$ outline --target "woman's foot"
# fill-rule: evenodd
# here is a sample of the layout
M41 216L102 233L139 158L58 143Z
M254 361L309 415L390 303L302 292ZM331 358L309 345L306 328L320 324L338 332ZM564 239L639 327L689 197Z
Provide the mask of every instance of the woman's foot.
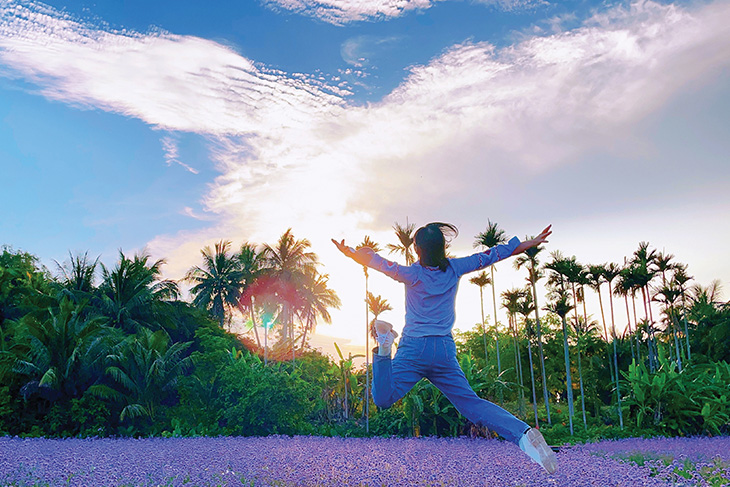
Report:
M383 356L390 356L391 352L391 348L394 340L398 335L390 323L380 320L374 320L374 326L376 333L376 339L379 345L378 350L378 355Z
M555 454L545 441L541 433L537 429L531 428L525 432L519 442L519 447L534 461L543 467L547 472L551 474L555 472L557 468L557 459Z

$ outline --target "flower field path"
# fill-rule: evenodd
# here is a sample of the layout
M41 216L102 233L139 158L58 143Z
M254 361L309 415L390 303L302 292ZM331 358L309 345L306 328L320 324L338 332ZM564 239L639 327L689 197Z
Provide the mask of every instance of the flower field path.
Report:
M725 485L730 485L730 438L657 439L609 441L562 449L558 452L559 470L552 476L545 473L512 444L498 440L425 438L414 439L290 437L232 438L67 439L63 440L0 438L0 486L230 486L235 485L288 487L295 486L556 486L564 487L607 486ZM710 482L697 473L703 469L714 468Z

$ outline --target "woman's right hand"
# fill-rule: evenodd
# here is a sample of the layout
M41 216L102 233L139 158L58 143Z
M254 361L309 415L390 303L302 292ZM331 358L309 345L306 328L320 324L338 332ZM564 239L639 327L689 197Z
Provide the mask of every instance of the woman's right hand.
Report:
M352 258L355 253L354 249L346 245L344 239L343 239L339 242L334 239L331 239L332 241L338 249L339 250L346 256Z

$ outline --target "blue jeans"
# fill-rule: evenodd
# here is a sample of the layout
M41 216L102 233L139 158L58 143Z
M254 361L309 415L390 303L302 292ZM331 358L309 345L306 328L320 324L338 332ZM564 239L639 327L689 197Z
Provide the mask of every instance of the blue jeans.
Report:
M401 339L394 359L376 354L373 359L373 382L372 393L375 404L381 408L388 408L401 398L421 379L425 377L445 395L462 415L478 426L485 426L511 442L518 443L523 434L531 427L504 409L486 400L479 398L471 388L457 360L455 344L451 336L404 337Z

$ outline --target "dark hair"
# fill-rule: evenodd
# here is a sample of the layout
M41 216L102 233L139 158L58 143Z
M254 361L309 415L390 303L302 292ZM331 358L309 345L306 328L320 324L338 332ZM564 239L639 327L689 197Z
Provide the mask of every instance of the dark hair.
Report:
M448 267L448 260L446 256L447 236L449 241L458 235L458 231L455 226L447 223L437 222L432 222L418 229L414 236L414 244L422 266L437 267L444 272Z

